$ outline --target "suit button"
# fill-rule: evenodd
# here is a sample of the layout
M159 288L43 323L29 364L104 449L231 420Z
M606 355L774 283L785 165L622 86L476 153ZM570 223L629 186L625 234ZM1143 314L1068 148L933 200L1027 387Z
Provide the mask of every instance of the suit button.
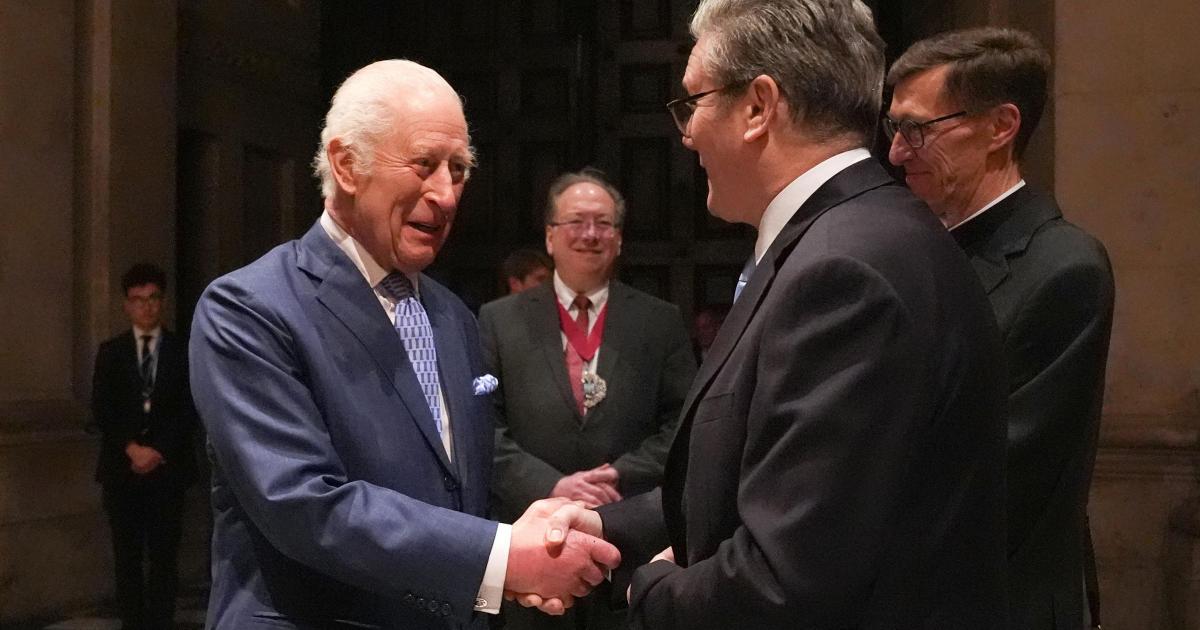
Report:
M452 610L451 605L447 603L443 603L441 607L441 616L447 617L451 615Z
M415 598L412 593L408 593L403 597L403 602L407 605L413 605L415 601Z
M441 607L439 601L431 600L429 604L429 611L435 615L439 612Z
M448 476L444 476L444 486L447 491L453 492L459 490L459 485L457 481L453 478L447 475Z
M417 597L416 600L416 606L419 608L425 608L426 605L425 600L423 597Z

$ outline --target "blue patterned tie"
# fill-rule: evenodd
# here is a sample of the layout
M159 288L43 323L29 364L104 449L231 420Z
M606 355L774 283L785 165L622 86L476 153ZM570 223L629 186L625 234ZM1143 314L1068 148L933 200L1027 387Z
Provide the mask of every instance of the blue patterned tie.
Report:
M399 272L391 272L380 282L380 286L397 302L395 314L395 327L415 372L432 415L439 437L442 433L439 397L439 380L436 349L431 326L427 313L415 295L412 283L405 275Z
M733 299L735 303L751 277L752 276L756 266L756 262L754 256L752 255L747 262L739 276L735 289Z

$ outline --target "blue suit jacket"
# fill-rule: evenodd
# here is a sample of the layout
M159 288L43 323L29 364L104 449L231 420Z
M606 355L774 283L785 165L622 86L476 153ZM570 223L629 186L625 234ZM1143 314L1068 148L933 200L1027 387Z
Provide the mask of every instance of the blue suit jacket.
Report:
M484 617L472 610L498 525L485 519L492 452L492 418L488 396L473 396L472 380L483 374L476 325L471 314L453 294L427 277L420 277L420 297L430 317L438 353L441 384L453 430L454 461L445 453L416 377L392 325L360 272L317 223L302 239L283 244L248 266L216 280L202 295L196 309L191 340L191 381L197 408L208 432L213 474L212 588L208 614L209 628L283 627L290 628L376 627L413 629L487 626Z

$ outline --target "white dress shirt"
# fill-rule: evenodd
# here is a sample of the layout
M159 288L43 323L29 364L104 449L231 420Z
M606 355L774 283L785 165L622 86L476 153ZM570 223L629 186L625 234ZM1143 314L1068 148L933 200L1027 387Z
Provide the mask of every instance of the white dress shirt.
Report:
M326 209L320 217L320 224L327 234L348 257L372 288L383 310L394 326L396 312L396 302L379 284L389 273L373 259L366 249L337 224ZM508 553L511 541L511 525L500 523L498 527L484 575L475 603L475 610L492 614L499 613L507 567ZM445 452L452 457L453 449L451 422L440 383L438 390L440 418L443 429L441 437ZM420 299L419 274L406 274L413 286L416 297Z
M856 148L830 157L803 173L777 194L768 206L759 224L754 253L756 265L760 262L768 249L795 213L811 196L814 192L835 175L852 165L870 157L870 153L864 148Z
M590 306L588 310L588 330L584 333L590 335L595 325L597 317L606 304L609 293L609 286L607 283L591 292L585 294L590 301ZM553 285L558 301L567 311L573 321L578 315L579 308L574 305L574 300L577 293L565 285L556 270L553 276ZM595 373L600 351L599 347L590 361L584 362L584 372ZM568 342L566 334L560 331L563 349L565 352Z

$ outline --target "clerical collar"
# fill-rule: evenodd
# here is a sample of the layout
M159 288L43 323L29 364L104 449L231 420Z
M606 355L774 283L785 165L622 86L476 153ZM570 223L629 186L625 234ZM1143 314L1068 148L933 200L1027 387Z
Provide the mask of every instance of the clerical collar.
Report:
M383 279L390 272L377 263L366 249L355 239L346 232L331 216L327 208L322 214L319 221L326 233L347 256L372 288L376 288ZM414 292L419 299L419 274L406 274L414 288Z
M1006 198L1014 193L1025 185L1025 180L1021 179L1013 186L995 198L990 202L955 225L948 229L952 232L970 221L971 221L999 203Z

